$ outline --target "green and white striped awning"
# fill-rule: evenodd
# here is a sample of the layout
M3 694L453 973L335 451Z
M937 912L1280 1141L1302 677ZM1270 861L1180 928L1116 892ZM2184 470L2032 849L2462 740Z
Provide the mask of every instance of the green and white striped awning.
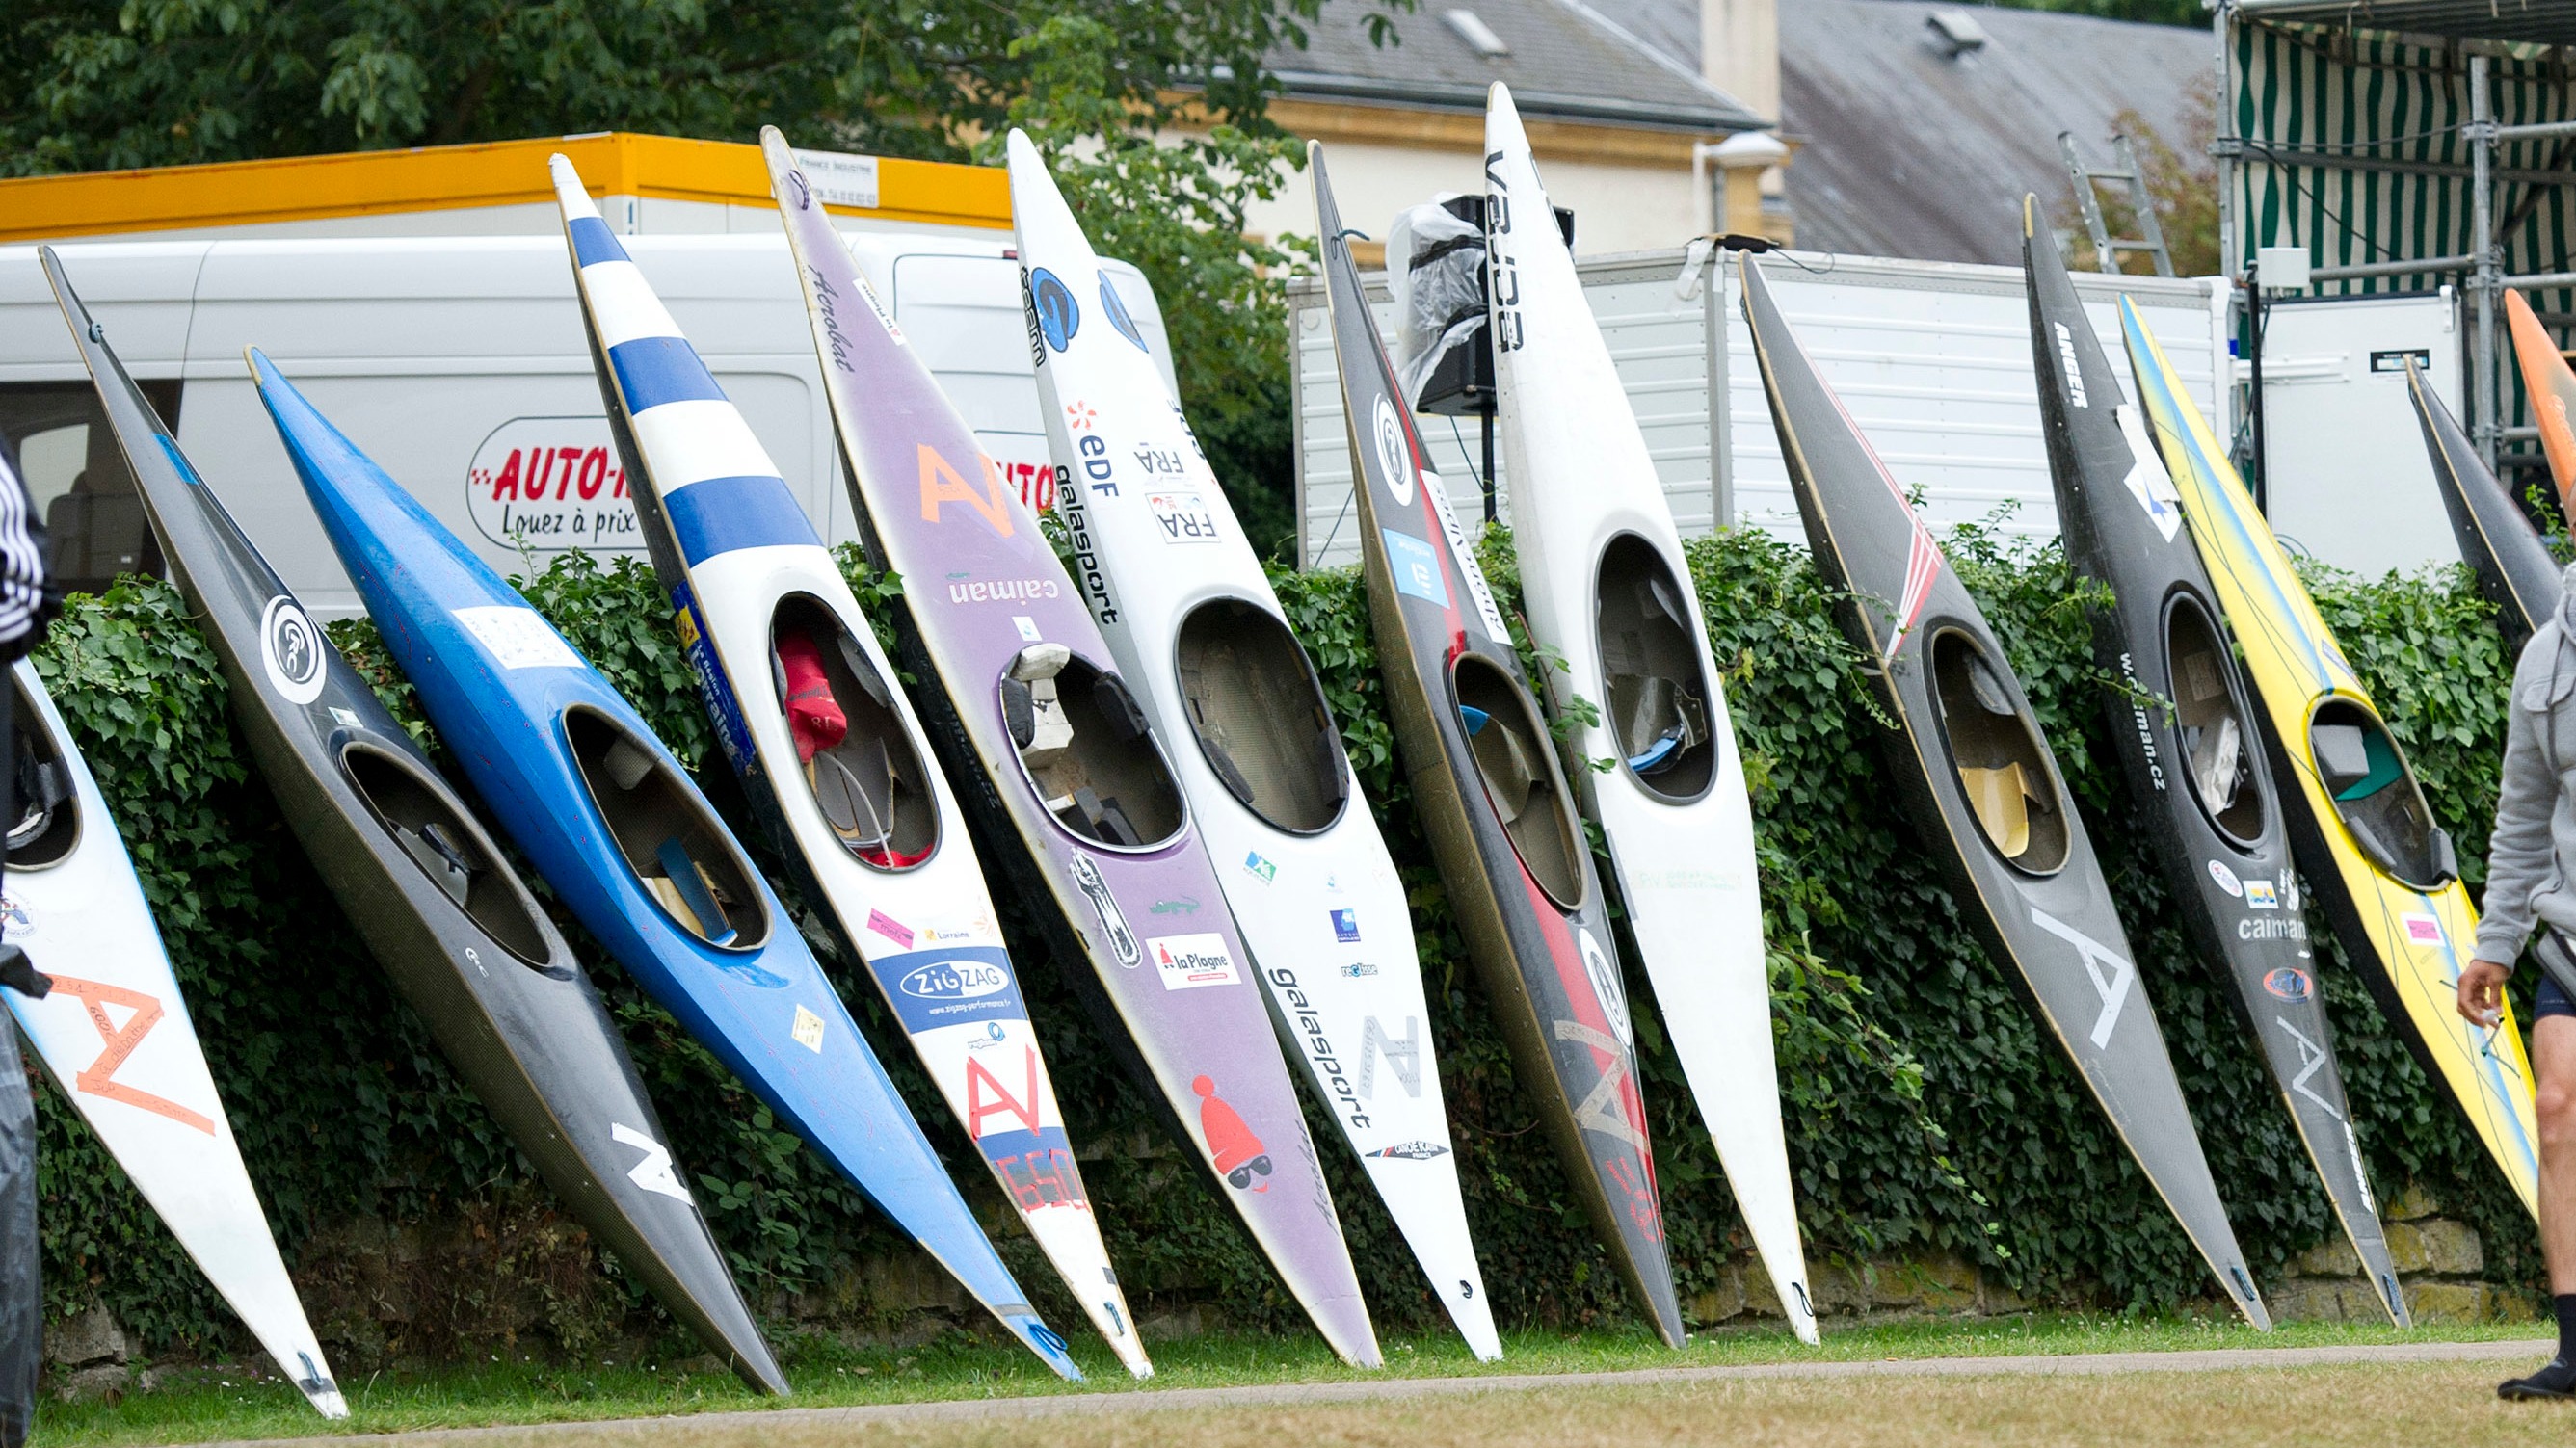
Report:
M2549 36L2576 42L2576 3L2521 4L2511 0L2233 0L2225 24L2228 93L2218 129L2227 207L2225 253L2238 276L2263 246L2306 245L2317 269L2385 267L2390 273L2319 282L2325 295L2421 290L2466 282L2473 243L2469 55L2488 56L2491 117L2505 126L2576 120L2576 66L2568 51L2530 41ZM2576 271L2576 135L2501 143L2494 156L2495 227L2502 271L2508 276ZM2509 428L2524 421L2519 379L2500 338L2499 420ZM2576 309L2576 291L2554 288L2527 294L2535 309L2553 320Z

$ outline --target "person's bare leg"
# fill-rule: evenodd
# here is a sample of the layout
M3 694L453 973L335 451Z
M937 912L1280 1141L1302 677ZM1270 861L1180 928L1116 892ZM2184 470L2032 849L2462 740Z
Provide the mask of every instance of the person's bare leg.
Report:
M2507 1398L2561 1399L2576 1396L2576 1017L2552 1014L2534 1022L2532 1047L2539 1156L2538 1202L2542 1244L2547 1263L2560 1344L2556 1359L2535 1374L2500 1385L2499 1394Z
M2576 1294L2576 1017L2554 1015L2538 1019L2533 1030L2532 1053L2539 1134L2539 1201L2540 1233L2553 1296Z

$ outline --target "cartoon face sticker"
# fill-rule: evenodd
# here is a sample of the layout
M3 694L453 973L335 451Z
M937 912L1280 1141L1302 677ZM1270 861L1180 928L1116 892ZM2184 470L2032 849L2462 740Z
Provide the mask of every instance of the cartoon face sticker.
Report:
M1195 1076L1191 1089L1201 1098L1200 1125L1216 1169L1233 1188L1266 1194L1273 1165L1261 1140L1232 1106L1215 1094L1216 1088L1210 1076Z

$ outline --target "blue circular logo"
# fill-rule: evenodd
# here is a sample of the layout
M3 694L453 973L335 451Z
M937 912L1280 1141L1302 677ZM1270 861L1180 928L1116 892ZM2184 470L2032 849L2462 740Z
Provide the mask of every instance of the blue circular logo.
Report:
M1100 300L1104 313L1115 330L1136 346L1150 355L1150 348L1143 337L1139 328L1112 285L1105 272L1100 279Z
M2292 1002L2303 1002L2309 999L2313 990L2311 981L2306 973L2295 968L2283 967L2269 972L2263 980L2264 989L2277 998Z
M1032 271L1029 280L1029 303L1037 325L1049 347L1056 352L1063 352L1079 329L1080 317L1078 305L1070 290L1051 272L1042 268Z

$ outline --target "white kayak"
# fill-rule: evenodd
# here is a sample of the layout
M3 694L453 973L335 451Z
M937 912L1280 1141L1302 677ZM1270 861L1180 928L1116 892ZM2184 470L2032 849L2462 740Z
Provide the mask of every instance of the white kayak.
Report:
M1751 812L1722 686L1711 665L1705 622L1655 465L1587 303L1507 88L1493 85L1486 130L1487 219L1500 425L1527 624L1535 641L1565 661L1547 677L1560 717L1581 713L1580 753L1612 768L1575 770L1585 809L1603 830L1638 949L1672 1042L1786 1315L1801 1340L1818 1340L1785 1150L1774 1053ZM1597 712L1569 710L1578 695Z
M326 1418L347 1417L347 1408L289 1277L241 1157L148 905L105 802L30 661L19 661L11 670L18 696L14 714L20 795L7 840L5 895L0 895L0 929L54 984L42 1000L0 991L47 1070L172 1233L290 1380Z
M1058 509L1077 551L1076 579L1126 678L1153 717L1220 874L1225 900L1164 902L1183 915L1232 910L1288 1051L1351 1145L1456 1326L1480 1360L1502 1356L1463 1206L1405 891L1348 762L1318 679L1171 393L1035 147L1016 130L1007 142L1014 219L1040 397L1059 470Z
M800 881L858 953L924 1066L1051 1263L1129 1372L1141 1379L1152 1373L1102 1238L958 801L932 757L917 716L838 567L738 411L716 386L641 273L619 250L585 248L576 222L598 223L599 214L569 162L557 156L552 167L614 426L631 446L655 570L673 596L684 644L726 754Z

